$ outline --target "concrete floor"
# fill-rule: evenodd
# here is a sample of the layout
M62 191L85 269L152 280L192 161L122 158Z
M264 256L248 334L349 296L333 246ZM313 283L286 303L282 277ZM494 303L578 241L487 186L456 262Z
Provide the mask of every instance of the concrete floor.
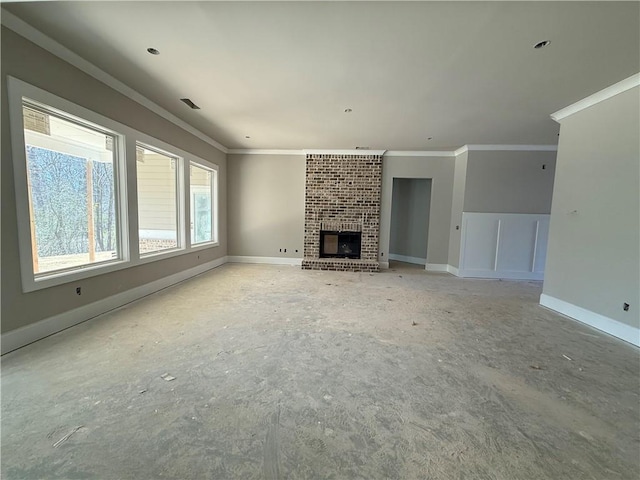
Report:
M640 473L640 362L636 348L537 306L541 283L461 279L401 265L378 274L312 272L293 267L230 264L2 357L2 478L189 479L637 479ZM166 373L176 378L170 382L160 377Z

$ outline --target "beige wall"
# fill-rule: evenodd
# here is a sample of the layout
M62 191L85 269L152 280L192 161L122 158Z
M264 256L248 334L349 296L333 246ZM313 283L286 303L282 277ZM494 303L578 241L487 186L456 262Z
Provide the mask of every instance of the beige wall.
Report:
M226 155L213 147L75 68L3 27L1 31L1 59L2 65L1 88L1 140L1 186L2 216L1 220L2 288L2 332L6 332L102 299L218 258L225 256L227 248L226 219ZM10 138L6 75L13 76L96 112L219 165L220 205L219 212L220 246L135 267L67 284L23 294L21 288L15 196L13 181L12 150ZM82 297L75 293L75 286L82 286Z
M519 213L546 214L550 213L555 170L556 152L534 151L469 151L466 172L466 179L463 212L496 213ZM542 169L543 164L546 168Z
M381 262L388 262L391 221L392 190L393 178L432 178L431 193L431 205L429 217L427 263L436 264L447 264L449 247L449 232L451 216L452 196L455 158L451 157L403 157L383 156L383 176L381 209L379 258Z
M585 109L562 120L552 207L547 258L543 294L640 329L640 186L640 88L636 87ZM623 311L624 301L632 306L628 312Z
M305 155L239 155L235 154L228 157L229 175L229 255L303 258L304 226Z

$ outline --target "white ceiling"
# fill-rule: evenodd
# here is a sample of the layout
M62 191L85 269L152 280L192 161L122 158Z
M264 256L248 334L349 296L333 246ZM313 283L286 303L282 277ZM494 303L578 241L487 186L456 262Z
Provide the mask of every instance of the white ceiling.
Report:
M640 2L159 2L141 2L35 2L3 4L6 9L214 139L229 148L284 149L351 149L357 146L394 150L437 150L469 144L556 144L559 127L549 114L640 71ZM202 110L191 110L178 99L190 97ZM535 51L532 46L543 39L552 41L548 47ZM162 54L153 57L145 50L155 46Z

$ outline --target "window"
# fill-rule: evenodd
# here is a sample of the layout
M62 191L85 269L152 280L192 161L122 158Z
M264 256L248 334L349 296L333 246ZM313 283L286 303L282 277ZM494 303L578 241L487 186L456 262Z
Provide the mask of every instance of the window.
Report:
M170 155L148 146L138 143L136 147L136 163L138 204L139 250L141 256L179 248L180 211L178 199L182 196L179 179L182 166L182 161L179 157Z
M191 244L195 245L197 244L216 241L216 223L214 218L215 206L215 186L217 182L215 170L201 166L192 162L190 166L190 199L191 211L190 226Z
M8 76L9 111L16 205L20 265L23 291L27 292L67 283L203 249L217 246L217 166L171 145L12 77Z
M28 197L28 203L33 272L36 278L54 272L74 270L90 265L121 260L118 226L118 211L116 199L116 174L117 156L114 146L117 142L116 135L104 128L24 98L22 104Z

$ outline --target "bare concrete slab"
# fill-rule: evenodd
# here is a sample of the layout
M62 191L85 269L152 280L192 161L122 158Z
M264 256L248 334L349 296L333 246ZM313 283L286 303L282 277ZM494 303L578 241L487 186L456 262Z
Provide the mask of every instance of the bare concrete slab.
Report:
M640 366L638 349L538 306L541 283L486 280L466 280L413 268L396 268L378 274L307 271L294 267L230 264L2 357L2 478L197 479L637 479L640 473Z

